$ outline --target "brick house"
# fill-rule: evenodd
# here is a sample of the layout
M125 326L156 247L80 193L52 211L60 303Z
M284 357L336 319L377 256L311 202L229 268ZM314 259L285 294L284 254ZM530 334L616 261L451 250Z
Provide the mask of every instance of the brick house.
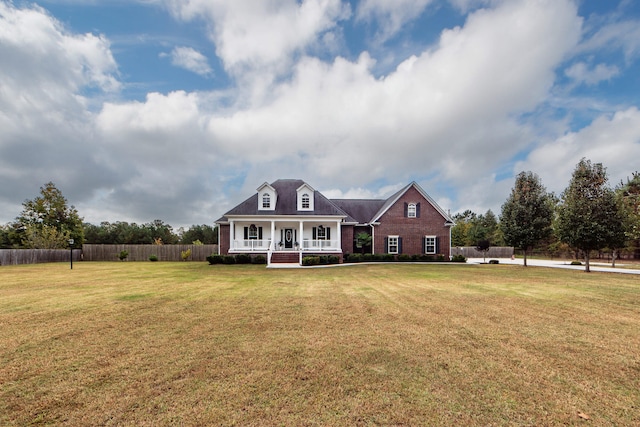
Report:
M219 227L219 254L243 253L265 255L269 264L280 262L301 263L302 257L308 255L334 255L342 259L344 254L358 252L381 254L419 254L442 255L448 260L451 254L451 227L455 224L448 214L414 181L387 199L329 199L302 180L280 179L270 184L266 183L257 188L256 193L227 212L216 223ZM360 248L356 246L355 236L363 231L372 237L371 247Z

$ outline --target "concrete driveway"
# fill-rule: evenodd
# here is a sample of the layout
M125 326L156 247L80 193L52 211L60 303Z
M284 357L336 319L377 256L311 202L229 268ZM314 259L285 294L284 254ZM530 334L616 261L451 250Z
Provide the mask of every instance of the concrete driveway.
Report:
M585 265L575 266L570 265L570 261L562 260L551 260L527 259L528 266L560 268L584 271ZM622 273L623 274L640 274L640 269L632 269L621 267L625 263L617 262L617 268L611 268L610 264L606 264L590 261L590 268L592 272ZM517 258L513 260L509 258L492 258L486 257L486 263L491 259L498 259L500 264L515 265L523 265L524 263L523 258ZM469 258L466 263L474 263L479 264L485 262L482 258Z

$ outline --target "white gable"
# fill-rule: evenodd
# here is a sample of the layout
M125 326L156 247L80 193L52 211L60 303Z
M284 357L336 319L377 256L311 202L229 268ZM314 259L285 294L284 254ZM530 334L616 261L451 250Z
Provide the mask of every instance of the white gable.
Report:
M257 209L264 211L274 211L276 206L277 200L277 192L272 186L265 182L265 183L258 187L257 192L258 197L257 200Z
M315 190L307 184L305 183L297 189L297 211L314 211L314 194Z

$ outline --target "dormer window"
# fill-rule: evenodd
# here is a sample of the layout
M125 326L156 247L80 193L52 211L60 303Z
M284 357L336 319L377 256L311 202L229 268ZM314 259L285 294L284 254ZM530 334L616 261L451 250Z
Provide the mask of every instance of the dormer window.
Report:
M264 184L257 188L257 209L262 210L275 211L277 203L278 197L276 190L272 186L265 182Z
M314 189L305 183L296 190L297 196L297 211L314 211Z

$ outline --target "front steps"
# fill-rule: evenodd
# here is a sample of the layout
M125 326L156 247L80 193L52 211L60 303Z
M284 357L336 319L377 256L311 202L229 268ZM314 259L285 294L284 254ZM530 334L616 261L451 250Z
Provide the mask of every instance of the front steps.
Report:
M300 260L298 252L273 252L271 258L271 264L294 264L299 265Z

